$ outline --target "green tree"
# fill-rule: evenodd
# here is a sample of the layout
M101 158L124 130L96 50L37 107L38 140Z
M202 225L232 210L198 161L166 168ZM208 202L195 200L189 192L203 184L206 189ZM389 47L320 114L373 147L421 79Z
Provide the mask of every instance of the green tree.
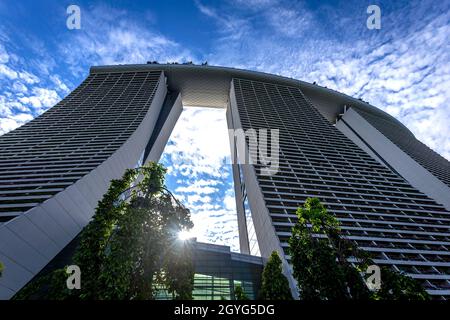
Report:
M109 189L97 206L93 219L82 231L79 244L73 258L73 263L79 266L82 273L81 290L68 290L64 287L67 276L62 268L27 286L16 298L26 298L42 288L42 282L51 287L45 298L56 299L154 299L159 287L166 288L175 299L192 299L193 277L192 250L190 241L180 241L177 234L182 230L190 229L193 225L190 219L190 213L170 192L164 185L165 169L159 164L151 163L143 167L127 170L122 178L111 182Z
M249 299L243 290L241 286L242 285L237 284L236 286L235 284L234 291L235 299L238 300L249 300Z
M381 275L382 283L380 291L375 292L373 298L379 300L429 300L430 298L428 294L420 284L415 280L410 277L400 273L395 272L391 269L387 267L383 266L381 269Z
M273 251L268 261L263 270L262 277L261 298L265 300L292 300L292 297L288 281L282 272L282 262L277 252Z
M354 243L342 237L337 219L330 215L317 198L308 198L303 207L298 208L297 212L298 220L292 230L292 235L289 240L289 248L294 278L297 280L302 299L309 300L383 299L394 299L421 300L429 298L426 292L414 279L386 267L382 268L381 278L382 282L381 289L377 292L373 293L369 291L361 274L373 263L368 253L358 249Z
M185 242L177 240L171 251L170 250L165 258L164 263L165 276L163 282L169 293L172 294L173 299L190 300L192 299L192 294L194 287L194 271L192 255L190 248L192 240L184 241Z
M66 283L67 277L66 268L61 268L40 276L34 279L30 282L16 294L13 298L15 300L40 300L44 299L49 300L54 300L75 299L75 295L67 288Z
M0 262L0 278L2 275L2 271L3 273L4 268L3 264Z

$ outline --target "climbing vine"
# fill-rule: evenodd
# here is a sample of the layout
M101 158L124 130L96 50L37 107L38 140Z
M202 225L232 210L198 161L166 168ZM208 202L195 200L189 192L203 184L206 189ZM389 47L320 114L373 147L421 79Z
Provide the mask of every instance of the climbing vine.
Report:
M174 299L192 299L193 270L191 242L178 240L178 232L194 227L190 219L190 212L167 189L164 184L165 168L156 163L150 163L144 167L127 170L121 179L112 180L108 191L99 202L92 220L82 231L79 244L73 257L73 264L80 266L82 277L81 290L68 290L65 286L67 276L64 269L59 269L31 283L15 296L19 299L33 297L37 290L42 290L43 285L49 287L44 298L59 299L154 299L161 287L171 293Z

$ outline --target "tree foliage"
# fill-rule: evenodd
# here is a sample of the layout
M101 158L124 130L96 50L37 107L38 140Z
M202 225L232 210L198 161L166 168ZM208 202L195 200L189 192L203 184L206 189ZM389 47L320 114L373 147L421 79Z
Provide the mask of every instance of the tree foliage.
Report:
M3 264L0 262L0 276L1 278L4 268Z
M75 297L70 290L66 287L66 282L68 275L66 272L66 268L62 268L53 271L44 275L39 276L34 279L18 292L13 298L15 300L37 300L41 299L54 300L61 300L70 299Z
M292 300L291 290L287 279L282 272L282 262L277 252L274 250L269 258L267 263L264 267L262 275L261 298L264 300Z
M238 300L249 300L248 296L245 293L240 285L235 285L234 290L235 299Z
M54 290L49 290L46 298L55 299L154 299L159 288L165 288L176 299L191 299L193 286L193 267L191 242L178 240L178 233L182 230L190 229L193 225L190 219L190 213L164 186L165 169L160 164L150 163L144 167L127 170L121 179L112 181L108 191L99 202L92 220L82 231L79 244L73 258L73 263L81 268L81 290L66 290L65 285L67 277L64 270L57 270L36 282L50 283ZM43 287L38 283L34 283L25 288L19 298L26 298L38 287Z
M381 270L382 285L380 290L374 293L373 299L380 300L429 300L430 298L428 294L418 282L410 277L403 274L400 274L387 267L383 266Z
M368 266L374 264L368 253L358 249L354 243L344 238L341 234L338 220L327 212L327 211L317 198L308 198L303 207L298 208L297 212L298 220L293 228L291 237L289 241L289 248L294 278L297 280L302 299L311 300L383 299L390 300L402 299L413 300L421 300L429 298L426 292L414 279L386 267L382 267L381 278L382 282L381 289L377 292L369 291L361 274L366 270Z

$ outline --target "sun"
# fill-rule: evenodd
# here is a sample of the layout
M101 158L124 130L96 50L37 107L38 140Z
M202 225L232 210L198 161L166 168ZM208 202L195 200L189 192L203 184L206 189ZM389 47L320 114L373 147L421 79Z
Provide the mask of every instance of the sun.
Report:
M192 238L195 238L195 236L192 230L183 230L178 233L178 238L181 240L185 241Z

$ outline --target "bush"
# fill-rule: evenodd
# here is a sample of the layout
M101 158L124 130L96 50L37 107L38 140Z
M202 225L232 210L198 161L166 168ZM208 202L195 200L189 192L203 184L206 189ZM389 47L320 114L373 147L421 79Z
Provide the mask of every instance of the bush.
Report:
M263 270L262 277L261 298L265 300L292 300L291 290L287 279L282 272L282 262L277 252L273 251L268 261Z

